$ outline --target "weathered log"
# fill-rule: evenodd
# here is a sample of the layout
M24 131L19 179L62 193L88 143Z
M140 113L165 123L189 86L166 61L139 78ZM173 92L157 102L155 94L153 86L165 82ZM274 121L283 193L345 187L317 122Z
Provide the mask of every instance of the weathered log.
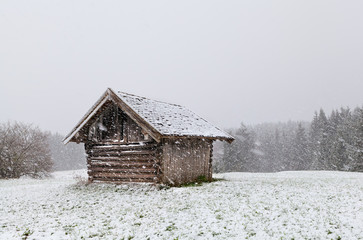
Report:
M157 144L126 144L120 145L122 144L118 144L116 145L94 145L92 148L93 151L118 150L130 150L147 149L155 149L157 146Z
M154 179L121 179L103 178L93 178L92 182L98 183L102 183L104 182L117 184L132 183L136 182L149 183L155 183L158 181Z
M142 168L144 167L138 168L123 168L105 167L90 167L88 171L89 173L92 172L101 172L120 173L156 173L156 169L154 168Z
M131 156L88 156L88 159L91 160L106 161L110 160L119 161L139 161L154 160L155 158L154 156L142 155L135 155Z
M133 161L127 161L129 162L123 161L91 161L89 165L92 166L101 166L120 167L138 167L149 166L153 166L157 164L153 161L137 161L139 162Z
M123 179L153 179L157 176L154 174L135 174L137 173L132 174L128 173L129 174L112 173L108 172L91 172L88 174L92 176L95 178L104 178Z
M88 155L93 156L122 156L139 155L155 155L155 151L153 150L144 150L140 151L112 151L96 152L92 152L88 153Z

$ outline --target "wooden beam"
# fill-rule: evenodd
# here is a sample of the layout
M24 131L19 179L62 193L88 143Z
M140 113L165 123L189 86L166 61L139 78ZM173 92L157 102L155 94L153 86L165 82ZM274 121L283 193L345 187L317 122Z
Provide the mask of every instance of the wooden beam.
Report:
M78 132L94 115L109 99L108 91L106 91L100 98L92 107L82 118L73 130L64 138L63 143L66 144L70 141L72 140L72 139Z
M91 167L87 169L90 172L99 172L118 173L127 173L131 174L148 173L156 173L156 168L124 168L106 167Z
M115 93L109 88L108 90L111 98L130 118L146 132L157 142L159 143L161 139L161 134L154 128L144 119L138 114L129 106Z
M149 174L145 173L141 174L129 174L131 173L125 174L119 173L101 172L89 172L89 176L90 175L94 177L112 178L115 179L143 179L147 178L152 179L156 177L156 174Z

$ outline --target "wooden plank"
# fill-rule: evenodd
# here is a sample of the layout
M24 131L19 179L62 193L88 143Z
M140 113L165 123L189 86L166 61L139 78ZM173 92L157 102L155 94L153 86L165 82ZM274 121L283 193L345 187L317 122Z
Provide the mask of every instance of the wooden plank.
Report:
M191 145L189 141L183 141L178 145L180 146L176 146L177 158L177 169L180 183L182 183L188 181L188 164L190 167L190 161L185 161L188 156L193 152L193 148L192 143Z
M104 178L121 179L153 179L157 176L154 174L132 174L114 173L116 174L108 173L92 173L94 172L88 174L94 178Z
M103 166L116 167L125 168L130 167L135 168L150 167L154 166L155 163L153 162L145 162L141 163L133 162L126 163L122 162L91 162L91 167L94 166Z
M208 172L209 172L208 180L211 181L212 181L213 170L212 166L213 154L213 142L211 141L208 142L209 150L209 168Z
M113 151L95 152L90 152L89 155L96 156L119 156L136 155L155 155L155 151L153 150L144 150L142 151Z
M156 173L156 169L154 168L121 168L107 167L109 168L103 167L92 167L88 169L88 172L101 172L120 173Z
M101 163L114 164L131 164L135 163L140 164L156 163L155 159L134 159L128 160L130 159L125 160L117 159L105 159L101 160L97 159L91 159L89 163L91 164L96 163L103 164Z
M172 183L169 181L170 175L171 177L170 166L171 152L170 148L169 141L164 139L162 143L163 152L162 159L163 171L163 175L162 182L167 183Z
M156 161L152 159L143 159L129 160L125 160L115 159L117 160L109 159L111 160L105 159L106 160L91 159L89 163L90 164L96 163L103 164L122 164L132 164L134 163L141 164L156 163Z
M153 143L151 144L133 144L125 145L127 144L104 145L96 145L92 147L93 152L94 151L115 150L129 150L148 149L155 149L157 146L158 145Z
M179 157L180 153L181 152L177 149L179 148L180 150L180 146L176 146L179 145L174 142L176 141L172 141L171 146L171 164L172 178L175 184L178 185L181 183L181 178L180 174L181 174L179 167L180 161ZM180 160L184 160L186 159L182 159Z
M142 156L146 156L155 157L156 153L155 151L148 152L142 151L144 152L131 152L113 151L107 151L103 152L93 152L88 154L88 156L95 157L105 157L116 156L125 157Z
M163 150L161 144L159 144L158 148L157 146L156 162L158 169L157 167L158 171L157 173L158 177L158 181L162 181L161 180L163 173L163 167L162 162L163 164L162 157L162 152Z
M94 177L94 178L101 177L105 178L122 179L152 179L156 177L156 175L154 174L125 174L117 173L99 172L91 172L88 174Z
M147 153L154 153L156 149L157 148L148 148L128 149L118 149L114 148L116 149L91 149L87 151L90 153L101 153L114 152L129 153L133 154L132 153L146 152Z
M135 183L154 183L158 180L152 179L122 179L104 178L93 178L92 182L97 183L106 183L104 182L118 184Z
M145 155L142 155L138 156L90 156L87 158L91 160L104 161L154 161L154 159L157 159L153 156Z
M194 167L191 169L191 173L190 176L188 180L189 182L198 177L199 161L199 154L200 150L198 146L196 141L190 140L194 142L194 144L191 144L195 146L194 152L193 150L192 154L192 158L190 164Z

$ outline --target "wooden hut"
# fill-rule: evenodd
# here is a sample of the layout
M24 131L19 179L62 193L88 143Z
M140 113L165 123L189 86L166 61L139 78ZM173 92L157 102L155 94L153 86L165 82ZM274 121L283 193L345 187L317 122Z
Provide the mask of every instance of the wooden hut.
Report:
M211 181L212 175L212 144L214 140L224 140L231 143L234 138L212 125L202 118L182 106L149 99L121 92L116 92L109 88L91 108L63 141L65 145L69 142L84 143L87 156L88 173L90 182L147 182L162 183L172 185L178 185L196 180L199 176L204 176Z

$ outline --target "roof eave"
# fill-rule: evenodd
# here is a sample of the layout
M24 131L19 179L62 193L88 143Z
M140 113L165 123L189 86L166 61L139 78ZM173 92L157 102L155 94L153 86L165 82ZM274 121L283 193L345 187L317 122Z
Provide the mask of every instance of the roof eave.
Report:
M168 139L187 138L194 138L203 139L216 140L225 141L229 143L232 143L235 139L232 137L213 136L207 136L189 135L162 135L162 138Z
M68 142L72 141L73 138L78 132L99 109L100 108L101 108L106 101L110 100L110 93L109 95L110 88L108 88L105 92L97 101L91 108L81 119L68 135L62 140L63 144L67 144Z

